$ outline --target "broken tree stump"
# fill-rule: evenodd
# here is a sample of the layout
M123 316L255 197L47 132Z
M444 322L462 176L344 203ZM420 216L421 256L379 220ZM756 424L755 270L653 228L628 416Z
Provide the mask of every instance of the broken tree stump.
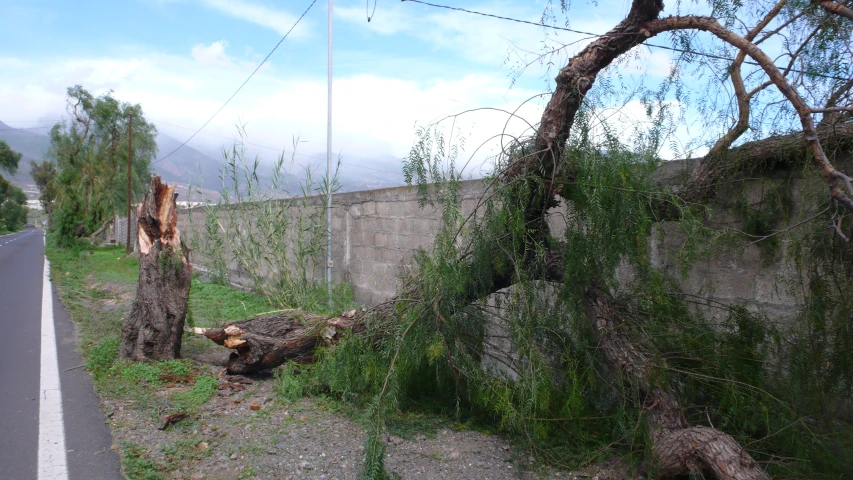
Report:
M136 297L129 316L123 324L120 353L122 358L140 361L147 360L174 359L180 356L181 341L187 312L192 270L188 257L188 250L182 242L177 226L176 198L175 187L162 183L158 176L153 176L143 202L137 206L137 238L139 254L139 277Z

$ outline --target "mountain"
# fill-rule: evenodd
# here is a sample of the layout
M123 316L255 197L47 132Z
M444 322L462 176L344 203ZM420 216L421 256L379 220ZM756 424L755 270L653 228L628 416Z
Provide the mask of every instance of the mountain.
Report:
M194 188L203 188L206 197L218 198L221 182L219 178L222 162L215 160L188 146L185 146L167 158L153 165L152 170L168 183L176 183L185 188L179 189L180 198L187 199L187 186L192 184ZM31 188L25 188L34 184L29 172L29 160L41 161L50 148L50 142L47 134L49 128L30 129L14 128L0 121L0 140L6 141L12 149L23 154L18 173L9 180L24 189L30 197L37 198L39 194ZM158 134L157 142L160 155L166 155L180 145L179 141L167 135Z
M12 183L21 187L34 184L29 174L29 160L40 161L49 148L49 137L46 135L49 128L41 129L16 129L0 121L0 140L4 140L13 150L23 154L17 173L9 179Z
M162 160L153 162L152 168L156 174L160 175L163 180L169 183L178 183L184 185L192 184L194 188L199 187L205 190L219 191L221 187L220 175L223 165L221 161L212 158L191 147L185 145L171 155L169 154L181 145L181 141L160 132L157 137L158 151L158 157L162 158L168 156Z
M168 183L179 184L178 192L182 200L188 200L188 186L192 185L194 192L192 196L194 200L200 197L195 191L201 189L206 199L218 200L222 182L221 178L223 162L185 145L170 155L182 142L164 133L158 133L157 140L159 161L152 162L152 170ZM342 186L341 191L360 191L404 185L400 160L392 157L371 158L343 155L339 181ZM25 190L32 199L38 199L38 193L33 187L33 182L29 174L29 160L41 161L51 146L48 135L49 127L33 129L14 128L0 121L0 140L6 141L12 149L23 154L18 173L9 180ZM258 167L258 176L262 185L269 186L272 173L272 162L268 154ZM314 180L319 182L325 174L325 153L315 155L311 161ZM303 176L303 170L297 167L290 170L287 180L290 192L299 192L299 181ZM253 159L255 152L250 150L248 160Z

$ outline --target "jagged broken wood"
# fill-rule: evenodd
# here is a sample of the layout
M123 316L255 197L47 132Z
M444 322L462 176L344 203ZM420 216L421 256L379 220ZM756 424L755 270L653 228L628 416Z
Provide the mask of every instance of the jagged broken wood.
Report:
M143 202L137 207L137 238L139 254L139 273L136 299L133 303L130 314L123 324L120 353L122 358L140 361L151 360L174 359L180 356L181 341L187 312L192 269L189 263L188 250L182 241L177 225L177 218L175 185L170 186L161 182L160 177L153 176Z

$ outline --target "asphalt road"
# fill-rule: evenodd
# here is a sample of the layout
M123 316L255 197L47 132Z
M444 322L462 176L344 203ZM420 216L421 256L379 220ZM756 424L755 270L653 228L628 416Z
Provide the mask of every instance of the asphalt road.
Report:
M95 480L122 479L118 455L110 449L112 441L88 373L79 366L83 363L76 350L77 344L75 329L51 285L50 291L52 303L61 396L62 422L57 422L65 433L65 468L54 468L48 476L43 464L39 469L40 394L42 382L42 317L44 265L44 235L41 229L32 228L10 235L0 236L0 337L0 450L0 480L44 480L48 479ZM43 451L42 462L46 456Z

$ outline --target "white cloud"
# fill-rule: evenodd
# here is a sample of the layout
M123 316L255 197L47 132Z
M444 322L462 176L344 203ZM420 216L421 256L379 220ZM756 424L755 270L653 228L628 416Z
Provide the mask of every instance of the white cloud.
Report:
M191 52L194 59L198 62L204 65L217 66L229 66L231 63L231 58L224 52L229 43L224 40L220 40L211 43L210 45L200 44L193 46Z
M125 57L67 58L46 67L22 63L0 79L0 119L60 118L65 111L65 88L80 83L96 96L111 89L118 100L141 104L147 118L155 123L162 121L161 130L183 140L191 131L172 128L165 123L195 128L203 124L245 78L245 72L240 68L223 69L213 61L221 58L224 41L194 49L193 58L151 53ZM334 85L334 151L344 155L368 158L404 157L413 143L415 127L470 108L489 106L512 110L534 93L518 89L507 92L505 78L459 73L441 81L411 81L367 74L336 78ZM257 73L248 88L244 89L191 144L205 151L216 151L226 140L204 134L234 137L234 123L245 121L251 142L291 150L292 138L301 138L300 153L322 157L325 151L326 115L326 76L298 77L271 69ZM485 139L504 129L507 114L492 111L479 111L462 116L455 124L465 132L469 153ZM534 103L525 106L520 112L531 122L537 121L541 108ZM509 127L513 134L522 133L523 122L514 121ZM495 147L478 152L479 160ZM265 157L271 159L271 152L264 152Z
M286 34L296 22L299 16L264 5L244 0L200 0L204 5L217 10L227 15L271 29L282 35ZM310 36L309 22L303 19L291 34L291 38L305 38Z
M562 45L568 45L561 56L565 57L578 51L591 40L579 34L512 22L496 18L439 9L426 9L414 3L399 3L385 4L370 22L366 22L363 5L335 6L335 15L342 20L381 35L408 35L429 43L434 48L453 52L472 62L483 65L500 66L506 64L511 68L514 60L519 55L529 59L535 55ZM539 6L520 6L516 3L498 1L470 6L470 10L497 14L538 24L541 19L542 12ZM606 32L622 19L613 15L613 10L605 10L610 14L605 17L595 15L583 23L581 29L594 32ZM545 69L538 68L534 73L542 73ZM547 33L548 41L542 41Z

